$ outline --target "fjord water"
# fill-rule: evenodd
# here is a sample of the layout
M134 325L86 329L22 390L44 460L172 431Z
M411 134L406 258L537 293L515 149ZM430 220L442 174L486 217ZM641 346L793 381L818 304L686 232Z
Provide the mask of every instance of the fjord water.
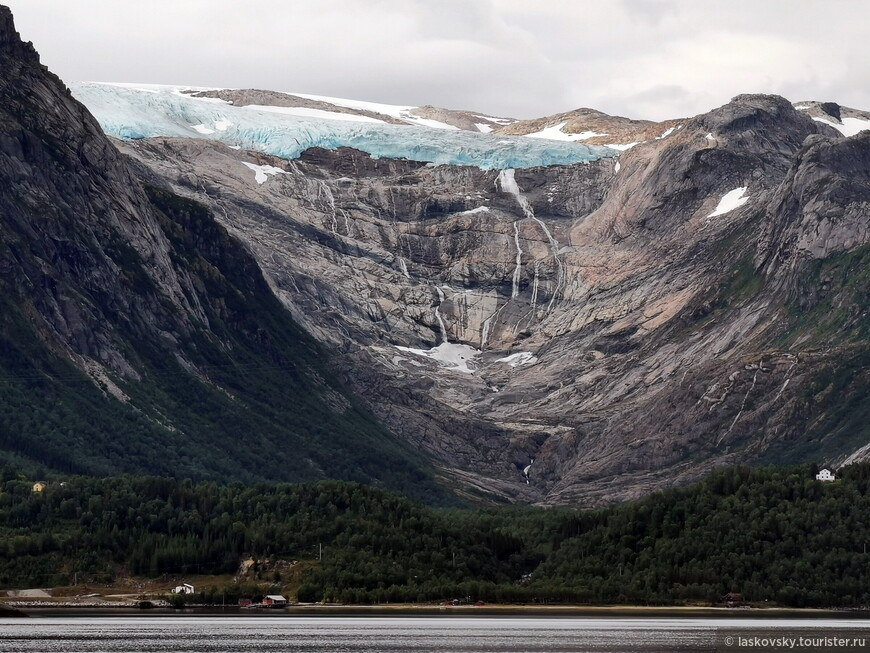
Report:
M53 653L106 652L140 653L163 652L210 652L221 653L262 652L397 653L434 651L463 653L480 652L630 652L716 651L716 635L722 628L737 628L768 634L783 634L794 628L811 629L823 634L841 629L866 629L870 634L870 621L632 618L442 617L172 617L118 617L49 618L0 620L0 651Z

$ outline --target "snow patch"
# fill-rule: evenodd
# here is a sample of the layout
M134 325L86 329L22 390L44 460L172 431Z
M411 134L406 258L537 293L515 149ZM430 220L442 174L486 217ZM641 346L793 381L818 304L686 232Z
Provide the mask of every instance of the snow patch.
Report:
M620 170L620 162L617 160L614 167L614 171L618 173Z
M853 136L863 131L870 130L870 120L851 117L842 118L841 123L843 124L838 124L832 121L823 118L813 117L813 120L826 124L836 129L842 134L847 137Z
M810 106L812 105L794 105L795 110L807 110L813 107Z
M213 134L217 131L225 132L232 126L233 122L223 119L217 119L211 122L213 128L206 125L206 123L202 123L190 126L197 132L204 135L209 135Z
M748 187L738 187L725 194L720 200L715 210L706 217L714 217L725 214L738 208L744 204L749 200L749 196L745 195Z
M520 352L496 360L495 362L505 363L512 368L525 365L535 365L539 360L530 352Z
M476 214L486 212L490 210L488 206L480 206L473 209L467 210L459 213L460 215L465 214Z
M641 143L639 142L631 142L633 143L621 144L608 144L603 147L605 147L620 151L625 151Z
M655 138L658 140L663 139L664 139L676 130L676 127L671 127L667 129L659 136Z
M397 346L399 350L434 360L441 367L449 370L469 374L475 371L469 367L469 363L473 363L481 352L473 347L466 345L444 342L435 347L428 350Z
M506 118L500 118L483 115L478 114L474 114L474 117L480 118L496 124L503 125L508 125L518 121L514 119Z
M289 107L262 105L249 105L244 108L260 111L295 116L355 122L379 123L384 124L383 120L363 115L334 112L318 109L302 107Z
M416 107L401 105L394 105L374 102L308 94L296 93L290 94L298 97L320 101L347 108L378 113L396 118L400 118L402 114Z
M437 129L450 130L459 130L456 126L434 120L421 117L410 112L417 107L402 105L393 105L380 103L306 94L293 93L295 96L329 103L334 105L352 109L373 112L393 117L408 123Z
M241 162L255 173L255 181L259 184L263 184L270 175L283 174L290 174L286 171L276 167L268 165L258 165L245 162Z
M431 119L420 117L412 114L408 114L401 117L401 119L409 123L436 129L460 131L456 126Z
M491 125L483 123L475 123L475 127L477 128L479 132L484 133L489 133L493 131Z
M599 136L606 136L609 134L603 133L597 133L590 130L578 133L563 132L562 128L567 125L567 120L557 125L547 127L540 131L526 135L526 137L570 142L584 140Z

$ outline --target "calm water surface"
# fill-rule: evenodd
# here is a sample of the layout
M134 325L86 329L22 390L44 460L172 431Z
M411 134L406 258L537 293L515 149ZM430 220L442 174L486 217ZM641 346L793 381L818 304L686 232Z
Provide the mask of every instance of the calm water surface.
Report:
M826 633L838 629L870 629L870 621L798 620L633 618L419 617L299 617L228 618L218 617L135 617L0 619L0 651L52 653L137 652L200 652L235 653L246 652L385 653L438 651L447 653L496 652L629 652L714 651L719 628L741 628L769 634L786 632L791 628L811 629Z

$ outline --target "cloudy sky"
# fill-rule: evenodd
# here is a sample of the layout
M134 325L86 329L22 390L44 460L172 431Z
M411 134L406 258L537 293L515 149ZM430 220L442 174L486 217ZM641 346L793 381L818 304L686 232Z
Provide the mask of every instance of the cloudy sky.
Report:
M694 115L720 105L741 92L779 93L793 100L833 100L847 106L870 109L870 59L864 54L870 6L865 0L505 0L137 0L0 0L12 8L21 37L33 41L46 64L66 81L121 81L227 87L251 87L413 105L427 104L521 118L535 117L586 106L629 117L657 119Z

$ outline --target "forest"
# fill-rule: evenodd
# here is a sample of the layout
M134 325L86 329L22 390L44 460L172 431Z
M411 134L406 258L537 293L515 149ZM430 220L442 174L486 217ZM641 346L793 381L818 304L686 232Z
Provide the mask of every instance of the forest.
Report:
M226 484L141 476L48 478L43 492L33 492L33 481L5 467L0 484L0 587L50 587L86 581L110 583L119 575L181 578L186 574L236 574L243 559L305 561L303 573L293 586L282 584L280 572L268 580L299 601L362 603L445 601L455 599L492 602L660 605L715 604L727 593L741 593L749 603L801 607L853 607L870 605L870 568L866 545L870 535L870 464L856 464L840 470L834 483L815 481L815 465L720 469L690 487L659 492L636 502L592 510L508 506L457 508L430 508L386 491L351 482L327 481L305 484ZM241 584L235 583L198 598L239 597Z

